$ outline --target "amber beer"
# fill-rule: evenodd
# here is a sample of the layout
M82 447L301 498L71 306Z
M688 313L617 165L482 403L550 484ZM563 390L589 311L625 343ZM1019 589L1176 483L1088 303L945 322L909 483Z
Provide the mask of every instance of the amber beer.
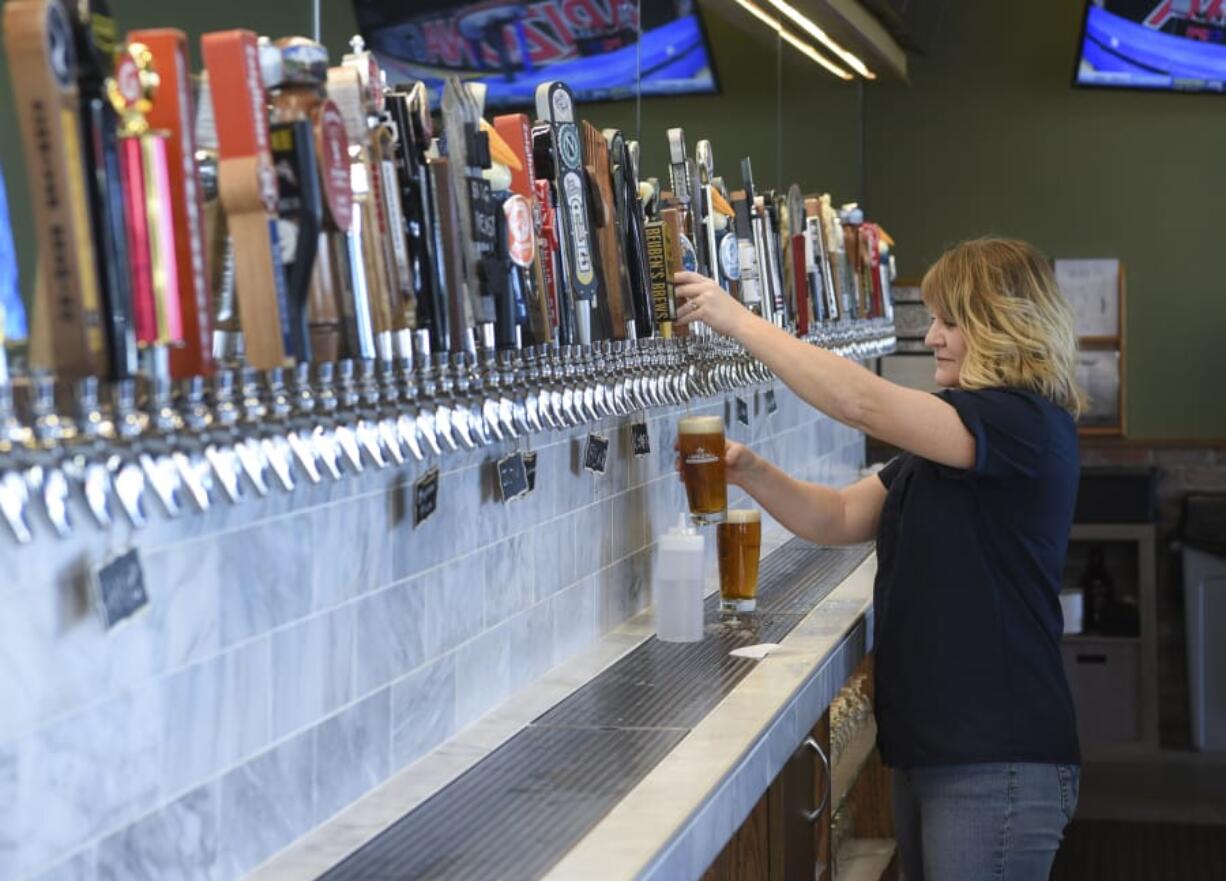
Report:
M734 509L728 511L726 521L717 526L717 545L721 595L721 607L724 611L739 612L750 612L755 611L761 541L760 512L754 509Z
M725 444L723 420L717 415L684 417L678 424L679 449L692 519L699 524L722 523L725 519L727 499L724 456Z

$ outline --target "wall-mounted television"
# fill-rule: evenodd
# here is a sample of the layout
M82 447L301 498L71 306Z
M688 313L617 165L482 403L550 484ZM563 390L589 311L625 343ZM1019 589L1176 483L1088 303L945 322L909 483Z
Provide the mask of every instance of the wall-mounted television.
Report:
M1098 87L1219 93L1226 91L1226 3L1221 0L1090 0L1086 7L1075 84Z
M535 2L439 0L355 0L355 11L361 34L386 71L390 83L424 80L436 101L444 78L451 76L480 80L487 85L486 105L495 108L532 106L537 83L548 80L563 80L582 102L634 98L640 76L643 96L717 92L717 83L703 24L695 0L539 0Z

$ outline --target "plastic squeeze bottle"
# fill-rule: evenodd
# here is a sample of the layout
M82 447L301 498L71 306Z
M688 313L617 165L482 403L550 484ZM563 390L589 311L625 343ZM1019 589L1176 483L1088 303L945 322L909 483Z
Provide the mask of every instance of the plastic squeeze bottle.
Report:
M676 525L658 539L658 554L653 591L657 635L662 641L679 642L701 641L703 637L704 537L689 524L689 518L682 512Z

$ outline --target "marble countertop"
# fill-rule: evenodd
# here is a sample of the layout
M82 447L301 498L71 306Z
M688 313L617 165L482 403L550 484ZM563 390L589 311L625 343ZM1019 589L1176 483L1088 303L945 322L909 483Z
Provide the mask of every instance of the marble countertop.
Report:
M877 560L872 554L806 616L640 783L547 874L546 881L698 878L711 863L823 712L871 645L872 584ZM476 764L540 716L654 634L650 609L638 615L569 662L550 672L507 702L248 875L249 881L309 881L324 873ZM764 537L764 554L778 548L788 536L777 534Z

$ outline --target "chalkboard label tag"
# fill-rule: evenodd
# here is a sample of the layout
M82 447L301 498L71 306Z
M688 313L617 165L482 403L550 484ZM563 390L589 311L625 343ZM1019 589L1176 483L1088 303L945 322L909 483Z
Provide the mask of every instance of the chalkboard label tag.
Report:
M527 451L522 455L529 493L534 492L536 487L537 467L537 451Z
M439 476L439 470L435 465L415 481L413 493L414 527L418 526L434 513L437 507Z
M778 410L778 406L774 389L768 389L765 393L765 400L766 412L768 416L772 415Z
M645 421L637 421L631 425L631 430L633 450L633 454L637 459L651 454L651 446L648 426Z
M107 561L95 569L93 582L96 604L107 630L111 630L141 612L149 603L143 572L137 550L134 548Z
M592 431L588 436L584 459L584 468L597 474L603 474L606 470L609 441L606 435Z
M735 399L736 421L748 428L750 425L750 411L748 401L738 395Z
M506 503L527 494L529 490L529 483L525 463L522 453L515 451L497 461L497 471L499 488L502 501Z

